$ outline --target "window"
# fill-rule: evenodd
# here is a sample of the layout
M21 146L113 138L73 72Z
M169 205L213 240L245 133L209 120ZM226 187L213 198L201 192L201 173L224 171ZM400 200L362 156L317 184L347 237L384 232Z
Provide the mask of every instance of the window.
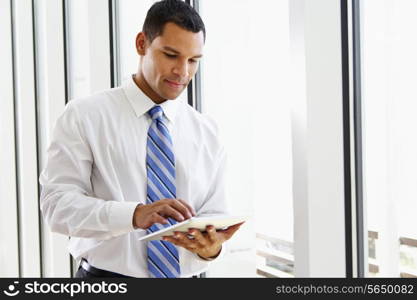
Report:
M368 238L369 271L365 276L388 277L417 277L417 230L415 214L417 207L416 200L417 192L416 177L417 161L417 139L415 133L417 126L417 109L415 83L415 71L417 67L417 39L413 30L417 25L415 15L417 4L414 0L369 0L362 2L361 29L362 58L361 56L363 126L363 166L365 215L367 220Z
M109 12L108 1L104 0L87 1L79 0L66 0L67 33L68 62L69 74L68 78L69 90L69 99L91 95L89 94L109 88L111 84L110 68L109 17Z
M136 73L137 71L139 60L139 55L137 54L135 40L136 42L136 35L140 32L148 10L155 1L151 0L142 1L128 0L116 2L118 13L118 20L119 36L120 66L121 82L130 79L131 74Z
M227 178L227 196L232 207L239 213L252 213L252 219L240 229L235 239L230 240L229 254L229 262L212 266L207 276L253 277L257 274L261 276L292 276L293 260L292 256L293 230L291 129L288 75L290 59L289 32L289 1L266 0L261 2L234 0L236 1L200 1L200 12L206 25L207 35L204 58L202 65L202 110L214 118L218 124L228 155ZM271 260L272 253L280 257L278 261Z

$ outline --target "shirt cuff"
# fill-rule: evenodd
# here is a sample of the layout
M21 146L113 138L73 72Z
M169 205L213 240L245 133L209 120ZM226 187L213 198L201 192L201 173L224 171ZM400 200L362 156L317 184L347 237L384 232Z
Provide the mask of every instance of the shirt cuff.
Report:
M133 226L133 216L136 208L139 203L135 202L122 202L114 201L110 207L109 218L109 229L114 233L113 236L117 236L136 230Z
M203 258L201 257L197 254L195 254L195 255L199 261L206 262L211 262L215 260L217 260L224 256L225 250L224 250L225 248L223 244L220 251L220 252L216 257L212 258Z

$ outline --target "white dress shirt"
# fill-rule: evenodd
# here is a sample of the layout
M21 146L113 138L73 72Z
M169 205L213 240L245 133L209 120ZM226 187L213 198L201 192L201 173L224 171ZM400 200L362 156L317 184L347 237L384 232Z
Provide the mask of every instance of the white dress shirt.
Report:
M147 266L147 244L137 239L146 234L146 230L133 228L132 222L134 211L138 203L146 204L147 187L146 158L147 132L152 120L146 112L156 104L145 95L132 79L120 87L101 92L88 97L70 101L56 123L48 150L46 165L39 178L42 187L40 203L42 215L52 231L70 236L68 250L78 263L83 256L94 267L134 277L149 277ZM226 155L223 147L219 140L217 127L209 117L196 111L183 100L176 99L164 101L161 105L172 137L176 169L176 183L177 197L186 201L194 208L198 216L227 213L224 184L224 174ZM189 277L207 270L209 262L179 246L181 277ZM223 247L221 255L225 252Z

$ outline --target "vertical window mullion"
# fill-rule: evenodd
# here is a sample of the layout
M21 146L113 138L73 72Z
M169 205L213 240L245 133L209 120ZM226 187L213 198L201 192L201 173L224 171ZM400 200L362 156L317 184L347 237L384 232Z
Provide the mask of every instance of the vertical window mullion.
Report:
M197 72L194 77L191 81L187 88L187 94L188 104L193 107L198 111L202 112L201 101L201 76L202 72L201 70L202 66L201 61L198 69ZM194 8L199 14L199 0L185 0L186 3L194 7Z
M109 32L110 48L111 80L111 87L115 87L121 84L120 68L119 41L119 34L118 1L114 0L109 0Z
M356 204L356 216L357 254L357 277L364 278L367 273L365 268L368 264L367 260L368 254L368 245L367 241L368 239L367 228L364 226L365 222L363 191L363 176L362 153L362 120L361 97L361 72L360 51L361 47L360 38L360 4L358 0L352 0L352 22L353 28L352 32L353 38L353 79L354 123L355 165L355 182L356 188L355 192Z
M202 69L203 67L202 61L200 61L200 64L197 72L193 80L194 82L194 94L193 92L194 100L194 106L196 110L202 112L202 90L201 83L203 71ZM199 13L200 13L200 0L193 0L193 6L195 10Z
M38 199L38 183L36 117L35 75L33 33L33 13L31 0L24 0L22 1L13 1L13 17L15 21L13 28L14 42L14 63L15 111L17 139L17 179L18 184L17 189L18 193L20 239L21 277L41 277L41 272L39 218Z

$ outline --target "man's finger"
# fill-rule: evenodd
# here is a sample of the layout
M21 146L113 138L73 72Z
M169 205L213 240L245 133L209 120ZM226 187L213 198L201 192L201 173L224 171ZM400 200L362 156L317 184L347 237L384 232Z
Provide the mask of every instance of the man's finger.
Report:
M206 238L203 235L200 230L192 228L192 229L189 230L189 234L190 234L195 238L193 239L203 247L205 247L207 244Z
M150 227L155 223L163 224L167 224L168 222L168 220L157 213L153 213L151 217L151 223L149 227Z
M174 218L176 221L181 222L185 220L185 218L179 211L168 205L163 205L165 206L162 206L159 212L159 214L160 214Z
M209 240L213 243L217 241L219 239L217 233L216 229L212 225L208 225L206 228L208 235Z
M178 232L175 232L173 236L163 236L163 240L166 241L170 242L178 246L188 249L188 250L197 248L197 246L195 242L184 236L186 235Z
M174 232L174 238L177 239L178 242L180 242L180 245L185 248L189 247L193 248L197 248L197 242L194 240L192 240L187 237L187 233L179 232Z
M191 212L192 216L195 216L196 214L195 210L185 201L182 199L176 199L180 202L186 207L187 207L190 212Z
M188 219L192 217L192 214L188 207L182 203L182 202L177 199L171 199L173 200L169 202L169 205L181 213L184 217L184 219Z

